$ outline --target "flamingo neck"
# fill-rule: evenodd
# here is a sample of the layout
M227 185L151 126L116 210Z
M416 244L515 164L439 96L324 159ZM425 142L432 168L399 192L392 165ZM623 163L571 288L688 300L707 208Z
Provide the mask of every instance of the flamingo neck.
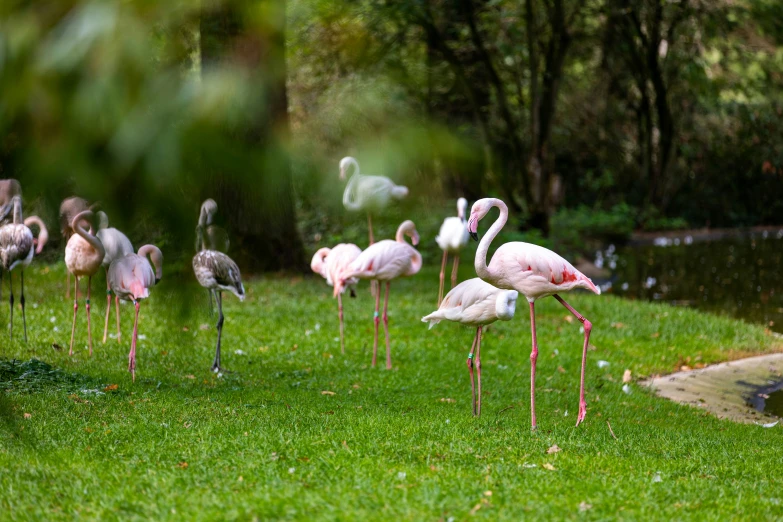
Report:
M13 224L23 224L22 211L22 201L20 196L13 196Z
M474 267L478 276L482 279L486 280L490 278L490 273L487 266L486 258L491 243L506 224L508 217L508 209L505 203L498 199L492 198L492 206L499 208L500 212L499 216L481 240L477 249L474 263Z
M405 220L398 228L395 238L396 242L401 243L407 243L404 236L407 235L411 238L415 229L415 224L409 220Z
M102 259L105 255L105 250L100 240L85 229L82 225L82 219L74 219L73 225L74 231L77 234L90 244L90 245L99 255Z
M139 256L146 259L149 257L153 266L155 267L155 274L156 282L162 278L162 264L163 258L162 253L157 246L147 244L139 248L138 253Z
M350 210L354 210L355 211L360 210L360 205L357 200L358 196L358 188L357 186L360 180L361 176L358 162L353 158L349 158L348 163L349 165L353 165L354 171L347 184L343 196L343 205Z
M43 248L48 241L49 236L48 234L48 230L44 222L37 216L28 216L24 221L24 225L30 228L31 225L37 225L39 228L37 239L36 254L40 254Z

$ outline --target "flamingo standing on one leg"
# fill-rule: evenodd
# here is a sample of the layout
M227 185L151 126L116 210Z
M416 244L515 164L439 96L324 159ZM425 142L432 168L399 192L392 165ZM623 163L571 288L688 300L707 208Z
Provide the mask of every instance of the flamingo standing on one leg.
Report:
M105 320L103 338L102 342L105 344L107 338L109 318L111 307L111 294L112 292L109 279L109 267L112 262L129 254L133 254L133 247L127 236L115 228L108 228L108 216L100 210L97 214L99 219L99 229L96 235L104 247L105 253L102 264L106 274L107 293L107 305L105 315ZM115 292L115 310L117 330L117 342L121 343L120 317L119 306L119 297Z
M343 196L343 203L345 208L350 211L367 211L368 220L369 244L373 245L374 241L371 216L372 212L382 211L389 203L391 199L403 200L408 194L408 187L397 185L387 177L377 176L361 175L357 160L352 157L345 157L340 162L340 179L344 180L350 167L353 166L354 172L347 184Z
M75 232L72 226L73 218L78 214L86 210L90 209L88 202L84 199L79 197L73 196L62 201L60 208L60 222L62 235L67 243ZM71 272L67 270L66 277L66 299L70 299L70 280Z
M469 370L472 392L472 406L474 416L481 416L481 361L480 356L482 332L483 327L499 320L507 321L513 318L518 294L516 290L501 290L478 278L474 278L462 282L449 292L439 306L438 310L422 318L422 322L428 322L431 329L442 320L456 322L477 328L473 343L466 362ZM474 363L477 372L478 388L478 397L474 381Z
M112 261L107 272L107 277L111 289L119 299L128 300L134 303L135 311L135 317L129 359L128 371L132 372L132 379L135 383L136 353L140 304L140 300L149 297L149 289L158 283L162 277L162 267L163 257L160 249L153 245L144 245L139 249L137 254L131 253Z
M584 394L585 365L588 345L592 324L561 298L558 294L578 288L583 288L600 295L600 289L595 286L590 279L573 267L570 263L554 252L539 246L522 242L508 242L498 248L487 266L486 257L490 244L506 223L508 216L508 208L504 202L495 198L485 198L474 203L468 224L469 232L474 239L478 239L477 231L478 223L494 206L500 208L500 215L480 243L475 256L475 270L480 278L500 288L517 290L528 299L530 310L532 340L531 363L531 406L532 428L536 429L535 400L535 373L538 350L536 336L534 303L536 299L552 295L584 325L584 341L582 358L579 411L576 426L584 420L586 413L586 404Z
M13 310L14 300L11 277L13 269L20 268L21 292L20 300L22 308L24 339L27 343L24 288L24 270L31 262L34 254L39 254L48 240L48 229L38 216L31 216L22 221L22 202L20 196L13 196L13 223L4 225L0 229L0 263L2 270L9 273L10 333L11 339L13 331ZM35 239L30 228L31 225L37 225L39 229L39 236Z
M311 265L311 269L325 278L328 285L333 286L335 281L338 280L351 264L363 252L356 245L347 243L342 243L332 248L322 248L317 251L312 260ZM358 278L351 278L346 281L346 284L337 295L338 303L338 312L340 332L341 353L345 353L344 348L344 327L342 297L346 287L350 287L351 296L355 297L354 287L358 282Z
M457 200L458 217L447 217L442 224L439 233L436 237L436 241L443 252L438 299L438 306L440 306L443 295L445 272L448 255L452 254L454 258L451 277L451 285L452 289L456 285L458 268L460 255L460 251L467 245L469 237L465 215L467 210L467 201L464 197Z
M88 280L88 289L86 303L89 349L89 354L92 355L92 340L90 315L91 277L96 274L100 267L104 257L105 251L102 243L92 232L92 225L89 231L84 228L83 221L88 221L93 218L93 211L85 210L74 217L71 225L75 233L68 241L65 251L65 260L67 268L75 276L74 293L74 311L69 355L73 355L73 350L78 304L78 298L79 278L86 276Z
M338 295L352 278L386 282L383 317L386 345L386 369L392 369L388 327L388 303L390 284L391 280L404 276L412 276L419 272L422 266L422 258L418 251L404 240L404 235L409 235L414 246L419 243L419 236L413 221L407 220L400 225L396 234L396 240L383 240L370 246L359 255L339 277L334 283L334 296ZM374 324L375 328L372 366L376 367L379 320L380 288L375 294L375 301Z
M219 313L217 325L218 332L215 358L211 370L217 372L222 370L220 362L222 327L224 320L222 309L222 291L229 291L236 295L240 300L244 302L245 294L239 269L234 261L225 254L212 250L202 250L195 255L192 262L195 275L201 285L215 295Z

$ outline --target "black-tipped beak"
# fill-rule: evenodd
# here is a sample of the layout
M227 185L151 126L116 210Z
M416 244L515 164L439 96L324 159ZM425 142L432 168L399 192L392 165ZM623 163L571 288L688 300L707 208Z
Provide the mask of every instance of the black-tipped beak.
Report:
M479 240L479 236L478 236L477 232L469 232L470 236L474 241L478 241Z
M161 278L156 278L155 281L156 286L161 280Z

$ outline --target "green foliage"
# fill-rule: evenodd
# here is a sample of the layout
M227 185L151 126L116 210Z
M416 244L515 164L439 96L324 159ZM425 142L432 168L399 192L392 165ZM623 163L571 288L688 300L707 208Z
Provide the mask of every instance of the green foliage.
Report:
M582 337L577 324L564 321L567 312L552 298L537 302L539 355L537 407L539 432L530 433L528 313L522 306L513 320L492 325L482 343L483 416L477 419L470 414L470 388L465 362L473 331L447 322L429 331L419 318L434 309L438 282L437 269L428 268L413 278L392 284L389 312L394 371L370 368L373 300L366 285L344 302L347 328L346 356L339 352L336 302L321 278L249 280L244 304L226 295L223 362L232 372L219 377L209 371L216 333L207 311L206 293L191 279L175 286L166 276L142 305L136 384L126 371L133 312L123 305L123 343L96 344L93 357L87 357L84 309L80 307L76 356L67 356L72 307L63 301L64 267L34 265L26 274L30 343L4 341L0 353L2 368L43 363L9 361L45 360L44 373L59 376L36 387L10 385L4 372L0 409L0 513L15 520L115 519L120 518L211 520L218 519L469 519L505 520L627 517L644 520L774 518L779 510L779 430L716 420L697 408L675 405L632 383L630 395L621 391L623 370L631 369L634 378L672 370L688 357L707 363L742 354L780 350L779 342L759 327L690 310L584 294L569 296L569 302L594 322L586 374L587 422L575 429ZM173 286L194 291L189 312L178 312ZM100 331L103 302L93 300L93 333ZM91 381L83 386L60 385L80 380L82 375ZM608 360L609 366L599 370L597 360ZM473 275L466 265L461 277ZM561 452L546 453L555 444Z
M625 204L619 204L614 206L608 211L581 206L571 209L562 209L552 217L552 228L557 241L570 251L585 252L591 240L598 240L602 242L623 242L629 238L635 227L637 211Z

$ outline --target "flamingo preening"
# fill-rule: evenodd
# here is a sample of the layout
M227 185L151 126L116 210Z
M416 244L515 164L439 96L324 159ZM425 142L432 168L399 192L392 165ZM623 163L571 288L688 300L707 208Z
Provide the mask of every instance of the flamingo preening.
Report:
M133 254L133 246L127 236L115 228L108 228L108 216L100 210L97 214L99 219L99 229L96 235L104 247L105 253L101 266L103 266L106 274L107 293L107 305L105 315L105 320L103 338L102 342L105 343L107 338L109 318L111 307L111 295L112 291L109 279L109 267L112 262L129 254ZM121 338L119 304L119 297L115 292L115 310L117 330L117 342L121 343Z
M140 300L149 297L149 290L162 279L162 267L163 257L160 249L153 245L143 245L136 254L129 253L112 261L107 272L107 279L112 290L117 298L133 302L135 309L135 317L129 359L128 371L132 373L132 379L135 383L136 353L140 304Z
M343 273L347 271L352 263L363 252L356 245L347 243L341 243L332 248L322 248L317 251L311 262L311 269L316 273L324 277L328 285L333 286L335 281L339 280ZM338 312L340 332L341 353L345 353L344 346L344 326L342 296L346 287L350 287L351 296L355 297L354 287L358 282L358 278L349 278L345 284L337 295L338 303Z
M482 332L483 327L498 320L508 321L514 317L518 292L514 290L501 290L478 278L472 278L461 283L455 287L448 293L440 304L438 310L422 318L422 322L428 322L430 329L443 320L461 323L469 326L476 327L476 333L466 363L468 367L471 381L473 414L479 417L481 413L481 364L480 360ZM476 369L478 384L478 395L476 395L476 388L474 380L474 363Z
M383 210L389 203L391 199L401 200L408 195L408 187L397 185L387 177L381 176L375 176L361 175L358 162L354 157L345 157L340 162L340 179L344 180L350 167L353 167L353 173L345 188L343 196L343 206L350 211L367 211L368 221L369 245L374 243L371 214Z
M212 250L202 250L194 256L192 263L196 278L201 285L215 295L219 313L217 325L218 332L215 358L211 370L215 372L221 371L220 359L222 328L224 320L222 309L222 291L230 291L242 301L245 297L245 291L242 283L239 269L234 261L225 254Z
M386 282L383 317L386 345L386 369L392 369L388 325L388 303L390 284L391 280L404 276L412 276L419 272L422 266L422 258L418 251L405 241L404 236L409 236L414 246L419 243L419 235L412 221L406 220L398 228L395 240L384 240L371 245L360 254L339 277L334 283L334 296L338 295L352 278ZM375 295L374 330L374 340L372 366L375 367L377 358L378 335L379 325L380 287Z
M442 224L439 233L436 237L436 242L443 251L443 255L440 276L440 282L438 298L438 306L440 306L443 294L445 273L448 255L450 254L454 256L451 278L451 286L453 289L457 281L460 252L467 244L469 237L465 215L467 210L467 201L464 197L457 200L458 217L447 217Z
M479 221L494 207L500 208L500 215L482 239L477 250L474 264L477 275L482 279L499 288L516 290L527 298L530 308L532 342L531 361L531 410L532 428L536 429L535 400L535 374L538 351L536 335L534 303L536 299L553 296L584 325L584 335L581 374L579 411L576 423L577 427L584 419L586 414L586 404L584 394L585 364L592 324L561 298L558 294L578 288L583 288L600 295L600 290L585 276L559 255L543 247L522 242L509 242L498 247L488 265L486 261L487 254L490 244L506 223L508 216L508 208L504 202L495 198L486 198L475 202L472 208L468 225L469 234L478 241L477 229Z
M84 224L93 218L93 212L88 209L75 215L72 221L71 226L75 233L69 239L65 249L65 260L68 271L75 275L74 294L74 311L69 355L73 355L73 350L78 304L78 298L79 278L86 276L88 280L88 288L86 302L86 306L89 348L89 354L92 355L92 340L90 315L91 277L96 274L102 263L105 253L103 245L98 237L92 234L92 225L89 231L84 228Z
M34 254L39 254L48 240L48 231L43 221L38 216L31 216L22 221L22 203L21 196L15 195L13 199L13 223L7 224L0 227L0 264L3 272L8 272L9 276L10 332L10 337L13 338L13 313L14 299L12 283L12 273L14 269L20 268L21 290L20 302L22 309L24 339L27 343L24 288L24 270L32 261ZM38 237L35 239L30 228L31 225L37 225L39 229Z
M60 220L61 232L66 242L68 242L75 232L72 226L73 218L78 214L91 208L88 203L84 198L73 196L63 200L60 206ZM70 299L70 280L71 272L66 269L66 299Z

